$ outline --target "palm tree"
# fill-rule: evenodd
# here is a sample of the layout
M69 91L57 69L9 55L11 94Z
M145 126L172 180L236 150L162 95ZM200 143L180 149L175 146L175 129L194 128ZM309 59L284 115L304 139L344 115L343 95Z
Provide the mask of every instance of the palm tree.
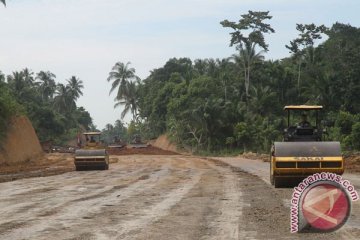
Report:
M8 76L7 79L9 86L17 97L20 98L22 97L26 90L27 85L24 79L24 75L23 72L21 72L15 71L17 72L13 72L13 74Z
M108 82L113 81L111 89L109 93L110 94L118 87L116 99L118 99L116 100L122 99L127 91L127 89L129 81L134 80L140 80L140 78L139 77L135 75L135 69L133 68L129 68L130 62L127 62L126 64L119 62L117 62L112 69L113 70L109 73L109 77L107 79Z
M261 52L256 53L255 49L256 45L256 43L248 42L246 42L243 46L239 48L239 55L233 55L232 57L235 61L237 63L243 67L245 84L245 90L247 99L249 97L250 77L251 68L254 63L261 61L264 59L263 52L264 54L264 50L259 51Z
M39 82L35 82L39 85L39 87L43 101L44 100L52 99L54 94L56 90L56 84L54 78L56 77L55 74L54 74L49 71L45 72L43 71L39 71L41 72L37 73L36 79L40 80Z
M74 76L72 76L68 81L67 79L68 84L67 85L69 88L70 93L74 99L75 102L79 97L83 95L82 89L84 88L83 83L83 81L78 78Z
M114 129L113 125L109 123L105 125L105 127L106 131L110 132L111 131Z
M61 113L68 113L71 108L76 105L75 104L74 99L73 99L69 90L69 87L64 85L64 84L59 83L56 87L56 95L54 99L54 106L57 111Z
M121 120L117 119L115 122L114 128L118 128L116 129L121 130L124 128L124 124Z
M129 82L125 93L124 94L123 98L119 99L115 99L118 101L114 106L114 108L115 108L122 105L124 106L124 109L121 114L121 118L123 119L127 113L131 112L133 119L131 120L135 121L137 117L138 105L137 86L135 82Z
M0 83L3 82L5 82L5 76L0 70Z
M25 83L29 86L34 86L34 79L33 75L34 73L30 70L27 68L23 69L22 71Z

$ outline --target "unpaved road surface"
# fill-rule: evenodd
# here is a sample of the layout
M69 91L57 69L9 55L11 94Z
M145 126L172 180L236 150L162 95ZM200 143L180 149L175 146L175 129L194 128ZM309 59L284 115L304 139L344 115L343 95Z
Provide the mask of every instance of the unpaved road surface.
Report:
M242 168L241 159L207 159L178 155L130 155L128 156L111 156L111 165L109 171L70 172L53 176L22 179L10 182L0 183L0 239L163 239L358 239L360 228L357 224L359 204L355 205L356 213L351 219L352 223L334 233L322 234L289 234L289 206L287 200L291 194L291 189L275 189L266 182L267 178L248 173L246 167ZM259 163L252 171L260 170L265 166Z

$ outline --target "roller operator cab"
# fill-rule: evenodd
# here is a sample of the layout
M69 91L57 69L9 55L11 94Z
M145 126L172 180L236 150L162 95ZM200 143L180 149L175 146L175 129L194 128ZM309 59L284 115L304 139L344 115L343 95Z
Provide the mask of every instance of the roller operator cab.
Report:
M77 171L84 170L105 170L109 169L109 157L104 145L102 144L100 139L101 133L99 132L87 132L83 134L85 138L85 144L79 149L75 151L75 156L74 163Z
M325 129L321 128L319 120L319 112L324 108L321 106L298 105L294 106L285 106L284 109L287 113L287 127L284 131L283 142L275 142L271 148L270 163L270 183L276 187L287 187L292 186L308 176L315 173L326 172L341 174L344 172L344 161L341 153L340 142L332 141L324 141Z

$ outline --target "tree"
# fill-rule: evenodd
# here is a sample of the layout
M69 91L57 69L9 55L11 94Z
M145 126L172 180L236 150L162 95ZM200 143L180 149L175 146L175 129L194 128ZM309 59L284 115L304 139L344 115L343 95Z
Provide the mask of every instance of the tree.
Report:
M108 82L113 81L112 86L109 93L110 94L118 87L117 94L115 98L115 99L119 100L122 99L127 91L127 89L129 81L134 80L140 80L140 78L136 75L135 74L135 69L133 68L129 68L130 62L128 62L125 64L121 62L117 62L112 69L113 70L109 73L109 77L107 79Z
M263 60L264 60L264 58L262 54L264 51L259 51L261 52L256 53L255 48L256 44L248 45L250 44L245 44L245 48L241 48L239 51L239 55L234 54L232 57L235 61L237 63L243 67L245 83L245 86L246 96L249 97L250 77L250 72L252 65Z
M6 82L5 81L5 76L0 70L0 83Z
M263 22L272 18L272 16L269 16L269 11L265 12L259 12L249 11L248 14L241 15L242 18L237 22L231 22L227 20L220 22L223 27L231 28L235 31L230 33L231 37L230 46L236 45L236 49L238 50L243 62L242 66L243 66L245 84L246 96L249 97L250 74L250 70L253 63L255 59L260 59L261 53L256 53L256 46L260 47L264 51L268 51L268 44L265 43L264 33L273 33L276 31L268 24ZM246 37L245 32L249 30L251 31Z
M308 51L309 62L313 63L315 58L314 53L314 48L315 40L322 39L322 34L327 32L328 28L323 25L317 26L313 24L296 24L296 29L300 32L299 37L290 42L290 45L284 46L289 49L291 54L293 53L298 62L298 90L300 95L300 84L301 70L301 66L303 58L306 54L305 49Z
M69 89L69 93L72 97L75 102L79 97L83 95L82 89L84 88L83 83L83 81L78 78L74 76L73 76L68 80L67 81L67 85Z
M40 81L36 83L38 84L40 89L41 95L43 100L47 100L52 99L54 94L56 90L56 85L55 81L56 75L50 72L51 71L44 72L46 71L39 71L41 72L37 73L36 79L40 80Z
M92 119L88 111L87 111L82 107L80 107L76 109L75 114L75 118L78 124L83 126L87 129L85 130L89 130L90 126L92 123Z
M114 105L114 109L115 108L122 105L124 106L124 109L121 115L122 120L126 115L127 113L131 112L132 116L132 120L135 121L137 118L138 107L137 90L137 86L135 82L129 82L125 92L122 99L117 99L118 102Z
M24 72L20 71L21 72L15 71L17 72L13 72L12 75L8 75L7 77L7 81L9 85L10 88L14 94L16 96L17 100L22 102L25 101L26 97L27 97L29 88L30 88L29 83L30 82L26 81L25 80Z
M64 85L64 84L59 83L56 87L56 95L54 99L54 106L57 111L64 114L70 113L69 112L75 104L74 101L73 96L70 94L69 87Z
M25 83L29 86L33 86L34 84L34 79L33 75L34 73L30 70L27 68L26 68L22 70L22 72L24 79Z
M108 124L105 125L105 126L106 131L110 131L109 132L113 130L114 126L113 128L113 125L108 123Z

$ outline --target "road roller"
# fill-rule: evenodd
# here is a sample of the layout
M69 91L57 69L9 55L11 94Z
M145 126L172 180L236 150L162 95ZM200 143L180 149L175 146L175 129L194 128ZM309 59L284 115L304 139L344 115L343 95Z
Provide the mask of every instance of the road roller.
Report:
M282 142L274 142L271 149L270 160L270 183L276 187L291 187L297 184L305 178L315 173L326 172L335 173L341 175L344 171L344 160L341 151L340 142L334 141L325 141L326 129L323 129L319 121L319 113L323 108L322 106L298 105L284 106L284 109L287 113L287 126L284 130Z
M104 145L101 142L100 135L101 137L101 132L87 132L83 134L86 141L84 146L81 146L81 149L77 149L75 152L75 156L74 163L77 171L86 170L109 170L109 157Z

